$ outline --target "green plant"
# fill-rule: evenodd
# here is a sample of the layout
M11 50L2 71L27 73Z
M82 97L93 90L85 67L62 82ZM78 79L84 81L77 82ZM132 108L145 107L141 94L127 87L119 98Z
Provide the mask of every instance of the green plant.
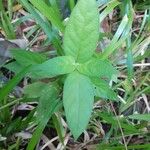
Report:
M95 0L91 0L87 2L83 0L80 0L75 7L67 24L65 31L63 43L64 56L60 56L50 59L46 61L45 57L39 54L28 51L12 50L11 52L16 61L12 63L5 66L5 67L13 70L12 67L14 64L18 64L18 70L14 71L19 72L21 67L29 67L27 76L34 80L46 78L52 78L57 76L61 76L52 83L45 85L45 91L47 91L47 94L41 91L40 100L37 112L39 115L37 123L38 123L38 127L34 134L32 139L29 144L28 149L33 148L42 132L50 117L52 113L55 109L55 105L57 106L58 101L55 100L59 98L59 87L58 83L63 81L64 85L63 90L63 103L68 124L71 131L75 139L77 139L87 126L91 115L94 101L94 97L101 97L112 100L117 100L116 94L113 91L108 85L110 80L114 80L117 76L117 71L111 64L108 60L95 57L96 53L95 52L99 36L99 23L98 10L97 5ZM63 29L59 22L53 22L61 29ZM55 104L51 106L52 102ZM3 96L1 99L5 97ZM66 75L62 76L59 75ZM49 100L52 99L53 101Z
M14 133L28 127L32 126L35 130L31 139L28 144L27 149L32 150L38 142L45 128L54 127L59 137L59 141L64 144L66 132L61 122L62 117L66 118L69 128L75 139L77 139L85 129L99 136L101 123L109 126L105 136L99 141L101 149L120 149L149 147L149 144L141 145L132 145L127 143L125 137L132 135L143 135L148 138L148 132L143 130L149 120L149 114L131 115L128 111L136 102L135 98L141 95L149 92L148 81L149 75L145 69L142 73L134 72L134 63L140 61L149 56L149 52L145 50L149 43L149 39L143 32L149 28L149 11L145 10L141 27L138 35L133 36L132 33L133 16L134 12L132 4L130 0L126 0L122 3L117 0L89 0L88 3L84 0L78 0L77 4L72 0L68 1L69 10L72 11L70 18L63 21L62 17L59 11L60 7L57 0L42 1L38 0L21 0L19 1L30 14L22 18L13 24L16 25L27 19L34 19L37 24L25 36L37 38L37 33L34 37L33 33L43 30L47 36L42 44L51 43L54 49L50 60L47 53L39 53L18 49L11 50L12 57L14 61L3 66L16 74L14 78L7 83L0 91L0 113L10 117L9 124L0 133L0 139L4 139L11 134L5 134L11 129L10 133ZM24 87L24 94L20 102L23 103L34 101L38 102L38 106L31 113L31 119L35 110L33 120L27 118L25 126L20 125L21 119L11 120L10 113L10 107L18 103L18 99L11 99L8 95L16 85L20 82L24 76L30 84ZM121 15L117 17L117 24L118 28L115 32L114 36L99 32L100 24L107 15L112 12L115 7L121 11ZM101 52L95 50L106 36L110 40L109 44L101 48ZM118 66L121 76L114 88L111 84L117 80L118 71L112 66L111 61ZM93 109L93 104L102 103L98 99L111 100L104 102L107 106L103 106ZM133 79L137 77L137 86L134 90ZM123 93L122 97L118 97L113 89L119 93ZM118 50L123 55L123 59L117 56ZM17 130L13 127L19 124L21 128ZM2 127L4 127L8 122L4 119ZM122 145L118 139L123 139L124 148ZM134 119L140 121L139 126ZM29 47L34 43L30 42ZM129 117L125 117L126 112ZM115 17L113 22L116 22ZM139 54L144 53L143 56ZM122 103L118 102L119 99ZM126 50L124 54L123 50ZM83 138L81 137L78 141Z

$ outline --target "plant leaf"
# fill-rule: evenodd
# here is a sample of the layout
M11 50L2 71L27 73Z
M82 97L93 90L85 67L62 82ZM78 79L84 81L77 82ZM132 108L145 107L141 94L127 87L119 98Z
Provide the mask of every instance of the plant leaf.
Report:
M57 85L53 84L52 85L48 84L44 89L42 93L41 94L41 95L38 106L37 111L37 116L38 116L37 118L38 122L42 123L41 119L42 120L44 120L46 116L49 116L50 111L51 113L50 109L52 106L54 100L55 102L58 97L59 91L59 90Z
M44 92L42 92L42 96L40 98L37 110L37 118L38 126L33 134L33 135L28 145L27 150L34 150L35 147L37 143L41 136L44 129L47 124L47 123L51 117L54 112L59 108L60 104L61 104L59 100L57 100L58 95L59 91L55 85L53 83L52 85L48 85L45 89L44 87Z
M117 100L117 96L115 92L110 88L107 82L98 78L93 78L92 81L94 83L95 87L95 96L98 97L105 98L103 99Z
M74 57L68 56L61 56L59 57L53 58L41 64L37 65L31 69L31 74L30 74L32 78L40 79L43 78L49 78L64 74L70 73L74 71L75 67L75 62L73 58Z
M63 126L60 114L56 114L56 112L52 117L53 123L57 132L57 133L59 137L60 142L64 144L65 132L65 130Z
M79 0L74 9L72 13L65 31L64 40L64 50L66 55L69 55L74 57L76 61L80 62L84 62L88 60L93 55L95 48L96 50L96 45L98 40L99 34L99 25L98 12L96 2L95 0L89 0L88 2L84 0Z
M77 69L78 69L79 72L83 74L87 75L91 77L100 77L105 78L112 79L116 78L118 71L113 67L109 61L105 60L101 60L94 58L90 60L84 64L80 64Z
M27 95L28 98L37 98L41 96L42 92L47 85L46 83L42 82L35 82L35 83L27 85L28 86L25 86L24 90L24 94Z
M141 120L146 121L150 121L150 114L136 114L128 116L128 117L132 119L140 120L143 121Z
M15 76L15 77L8 82L1 90L0 88L0 101L4 99L11 91L20 81L27 73L29 71L30 67L31 66L29 66L25 68L20 72L16 75Z
M63 102L66 116L69 127L75 139L77 139L87 126L90 119L91 114L93 105L94 97L94 93L92 84L89 78L77 72L72 72L74 73L69 74L66 80L65 79L64 89Z
M3 66L4 67L13 72L17 74L18 73L22 70L22 65L21 65L16 61L12 61L14 62L11 62Z
M45 57L42 55L38 53L33 52L20 49L13 49L9 51L11 52L11 53L18 63L22 65L22 66L26 66L30 65L39 64L45 61L46 61L46 57Z
M124 16L118 28L116 33L113 38L110 44L104 49L102 54L99 55L100 58L104 60L108 58L115 50L122 45L129 35L133 20L132 13L131 14L127 16L127 15Z
M61 19L56 10L52 7L47 5L44 1L38 0L28 0L45 16L50 22L51 20L51 23L55 26L62 32L64 31L64 25L62 23Z
M4 30L6 35L8 39L15 39L16 37L14 28L12 23L11 22L10 18L8 17L6 13L2 12L1 11L0 18L2 25L3 30Z

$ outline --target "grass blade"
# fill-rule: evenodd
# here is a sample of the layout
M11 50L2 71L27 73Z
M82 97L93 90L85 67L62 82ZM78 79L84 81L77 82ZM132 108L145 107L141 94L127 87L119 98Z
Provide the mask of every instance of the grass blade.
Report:
M113 0L112 2L108 3L107 7L105 9L99 16L99 22L101 23L106 16L113 11L113 10L116 6L120 4L121 3L117 1L119 0Z
M56 35L52 29L51 25L46 21L44 20L43 19L36 10L37 9L34 9L32 5L26 0L20 0L21 2L32 15L35 20L41 27L48 37L51 43L51 40L53 44L57 50L57 52L60 56L61 55L63 54L63 50L61 46L61 42L59 38L58 39L58 35Z
M12 90L20 81L25 75L28 71L30 67L31 66L29 66L25 68L12 79L1 89L0 90L0 101L2 101Z
M104 49L104 52L99 56L103 59L107 59L116 49L118 47L124 42L127 37L129 32L128 31L130 30L126 29L129 22L129 20L127 16L128 15L125 15L121 23L118 28L118 29L111 42L109 46ZM123 34L126 30L126 33L127 31L126 36L123 36Z
M126 47L127 57L127 63L126 61L127 65L128 77L129 84L130 83L132 82L133 74L133 57L131 45L131 34L128 35L130 36L128 36L126 41L126 45L127 49ZM125 12L128 16L128 17L132 18L133 21L133 14L131 1L127 0L123 3L125 5L124 9L125 7Z
M53 7L47 5L44 1L38 0L30 0L30 1L42 14L46 17L47 17L48 20L52 22L51 23L55 26L62 32L64 32L64 27L60 18L57 13L53 8Z
M16 37L14 29L9 17L3 12L1 12L1 19L2 27L8 39L15 39Z
M142 122L142 120L146 121L150 121L150 114L136 114L128 116L130 119L141 120Z

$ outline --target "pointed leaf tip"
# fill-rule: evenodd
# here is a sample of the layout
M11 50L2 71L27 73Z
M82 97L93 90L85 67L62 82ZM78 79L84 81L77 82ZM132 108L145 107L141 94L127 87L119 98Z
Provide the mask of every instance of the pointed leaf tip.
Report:
M64 103L65 112L68 124L72 134L76 140L86 128L90 119L91 114L93 105L94 97L94 93L93 86L89 78L75 71L69 75L68 76L65 82L64 87L63 103Z

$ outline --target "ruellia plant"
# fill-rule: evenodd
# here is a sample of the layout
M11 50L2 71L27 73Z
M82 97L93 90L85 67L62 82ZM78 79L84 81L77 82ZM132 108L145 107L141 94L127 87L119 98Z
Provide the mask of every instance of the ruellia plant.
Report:
M29 150L33 149L48 121L51 117L53 113L59 109L63 105L68 126L74 138L77 139L82 133L86 129L90 119L94 103L94 99L101 97L105 99L113 100L117 101L117 97L114 91L109 86L110 81L116 81L116 79L118 72L107 59L110 53L107 50L105 54L101 53L97 54L96 49L98 43L100 32L99 14L97 4L95 0L79 0L74 8L68 21L65 30L63 38L63 46L62 55L47 60L47 58L42 54L37 53L18 49L11 50L11 54L16 61L6 65L5 67L16 72L20 72L15 77L1 92L2 93L0 100L1 100L9 93L10 89L18 83L23 76L28 76L33 83L26 86L24 90L24 94L29 98L39 98L39 101L36 113L37 119L34 124L38 124L32 138L28 145ZM123 21L121 25L125 24L126 27L127 23L127 16L125 16ZM121 36L122 30L115 35ZM42 79L47 79L47 82L42 82ZM125 32L123 36L126 36ZM16 68L12 67L16 65ZM32 1L34 4L34 0ZM50 80L48 79L53 78Z
M49 78L54 77L60 75L66 74L64 82L63 91L63 104L68 125L75 139L77 139L87 126L88 122L89 122L93 106L94 96L100 96L101 91L99 88L104 85L106 87L106 91L110 90L112 94L111 95L113 100L116 99L115 94L111 91L107 82L115 76L116 76L117 72L110 63L106 60L101 60L98 58L94 57L94 53L96 49L97 43L99 36L99 23L98 10L97 5L95 0L86 1L84 0L80 0L77 4L72 13L66 28L65 31L64 38L63 42L64 56L55 57L41 64L32 67L30 75L33 78ZM102 80L104 78L107 80Z

